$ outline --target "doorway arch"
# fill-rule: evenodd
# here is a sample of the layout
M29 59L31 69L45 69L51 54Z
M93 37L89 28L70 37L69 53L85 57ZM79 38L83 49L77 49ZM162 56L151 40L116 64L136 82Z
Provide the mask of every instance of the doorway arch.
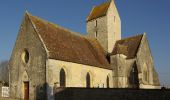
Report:
M21 89L22 93L23 96L22 96L24 100L29 100L29 77L27 71L24 71L22 78L22 89L21 87L22 91ZM19 86L18 88L20 88Z

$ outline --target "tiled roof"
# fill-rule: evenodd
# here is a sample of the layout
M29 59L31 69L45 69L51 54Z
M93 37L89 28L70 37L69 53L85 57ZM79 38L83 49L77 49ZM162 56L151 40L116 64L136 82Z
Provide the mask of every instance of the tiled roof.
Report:
M92 10L87 18L87 21L89 21L103 16L107 14L107 11L109 7L110 3L110 1L105 3L104 3L98 6L95 6Z
M46 47L49 52L49 58L59 60L71 62L81 64L89 65L103 68L107 69L111 69L111 68L106 58L105 57L103 49L100 45L97 40L93 40L80 35L76 35L79 33L75 33L61 27L49 22L43 20L37 17L27 14L29 17L38 34L39 34L42 39L42 40Z
M136 36L135 36L127 38L120 40L117 41L113 50L112 55L119 54L123 54L127 56L127 59L134 58L135 57L141 42L141 40L143 36L144 35L138 35Z

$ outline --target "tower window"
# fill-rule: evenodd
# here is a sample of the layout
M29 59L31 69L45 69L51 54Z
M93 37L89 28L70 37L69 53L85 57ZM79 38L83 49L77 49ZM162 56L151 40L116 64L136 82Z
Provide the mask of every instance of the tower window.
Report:
M98 23L96 19L95 23L95 27L97 27Z
M95 20L95 37L96 39L98 35L98 31L97 28L98 24L97 20Z

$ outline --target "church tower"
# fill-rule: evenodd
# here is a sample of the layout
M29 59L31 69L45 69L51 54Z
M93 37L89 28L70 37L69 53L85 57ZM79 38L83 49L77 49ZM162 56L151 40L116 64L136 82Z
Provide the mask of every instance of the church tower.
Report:
M116 41L121 39L121 22L118 11L117 10L114 0L111 0L98 6L94 6L92 10L86 20L87 24L87 29L88 37L92 38L96 38L104 49L106 53L111 53L114 47Z

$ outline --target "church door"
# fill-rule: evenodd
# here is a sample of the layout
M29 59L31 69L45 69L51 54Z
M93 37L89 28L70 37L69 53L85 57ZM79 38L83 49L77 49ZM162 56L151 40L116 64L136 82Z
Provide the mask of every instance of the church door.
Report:
M29 100L29 82L24 82L24 100Z

